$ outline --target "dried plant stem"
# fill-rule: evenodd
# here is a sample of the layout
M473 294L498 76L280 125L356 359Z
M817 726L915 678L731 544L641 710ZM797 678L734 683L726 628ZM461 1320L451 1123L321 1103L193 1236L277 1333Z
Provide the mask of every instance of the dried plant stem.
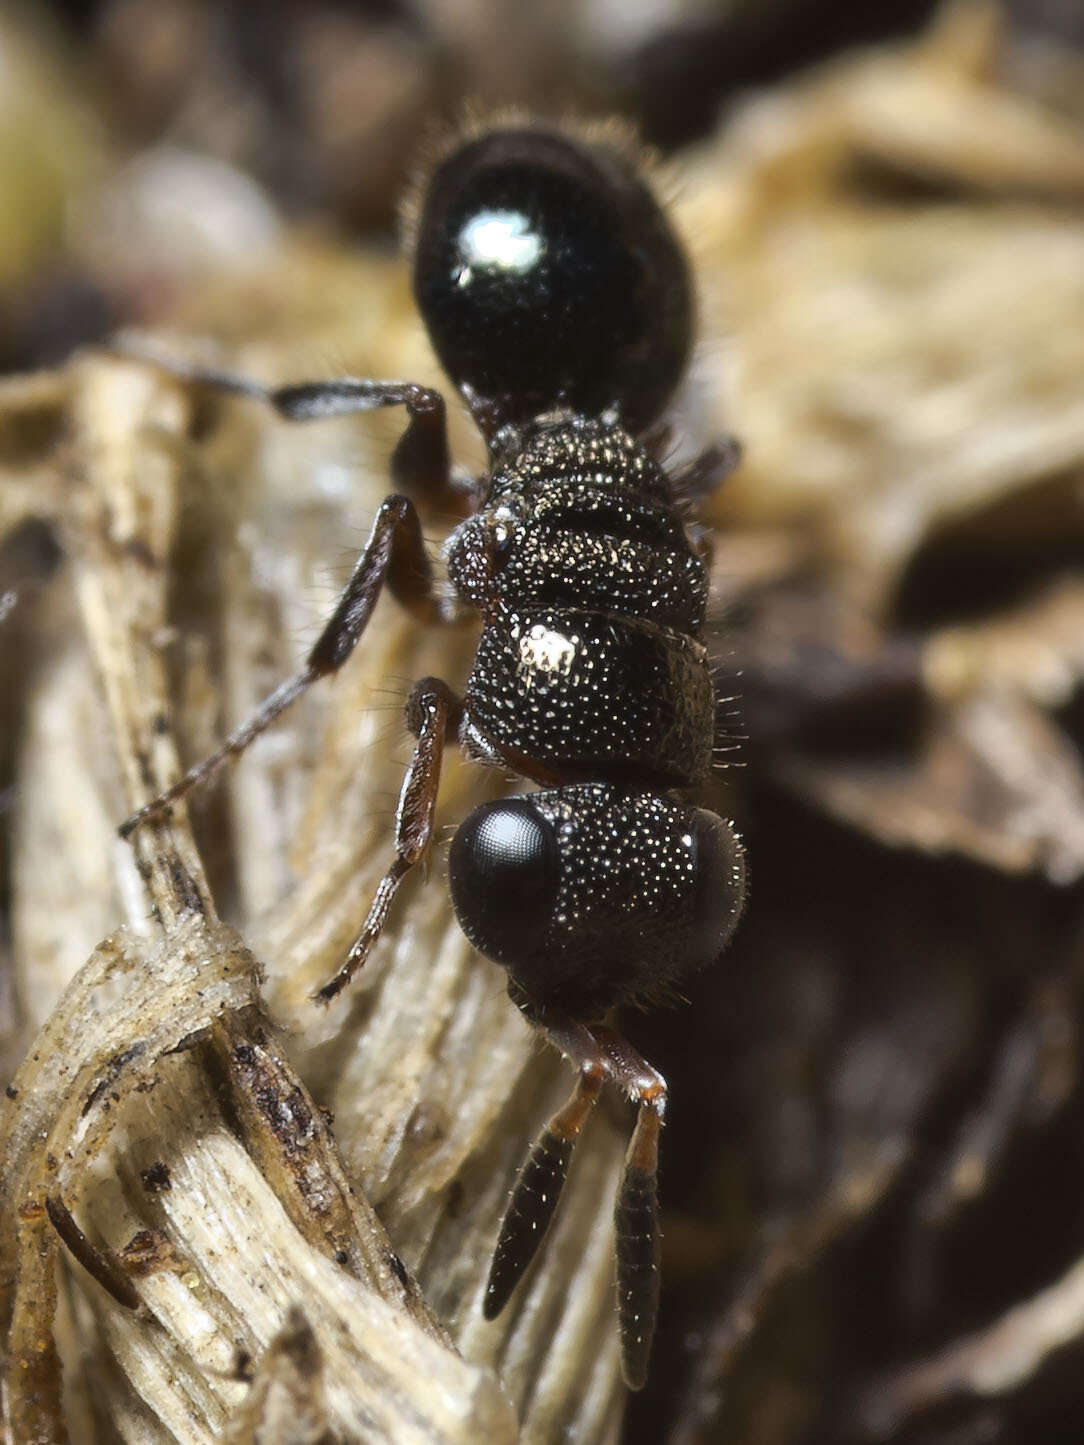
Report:
M88 1347L108 1365L85 1395L126 1439L467 1441L545 1440L569 1429L583 1442L611 1437L620 1403L615 1349L597 1349L598 1332L611 1339L611 1222L597 1195L616 1179L619 1132L600 1124L595 1153L576 1174L548 1258L498 1325L483 1322L477 1296L523 1138L564 1087L557 1058L533 1050L523 1026L451 925L441 892L410 900L409 923L358 988L351 1008L317 1011L305 997L356 922L358 901L390 844L372 819L372 795L387 779L377 767L359 773L356 745L336 746L334 712L308 795L311 864L279 906L250 930L268 960L278 1025L261 1001L262 966L220 917L183 807L136 832L131 853L105 830L179 773L163 657L185 479L185 392L138 365L88 358L71 367L71 447L56 475L79 624L105 703L102 738L72 740L103 799L85 823L113 861L114 901L129 917L67 985L13 1082L4 1113L0 1249L6 1341L4 1423L12 1440L64 1440ZM91 1310L58 1320L55 1265L65 1257ZM223 596L227 617L245 616L249 578L228 567ZM239 834L241 878L281 828ZM253 638L226 631L240 646L225 675L247 689ZM30 958L41 948L42 916L32 906L21 916ZM297 1064L334 1110L344 1157ZM368 688L390 661L376 644ZM327 701L356 710L357 698L344 688ZM293 1033L293 1063L283 1047L282 1021Z

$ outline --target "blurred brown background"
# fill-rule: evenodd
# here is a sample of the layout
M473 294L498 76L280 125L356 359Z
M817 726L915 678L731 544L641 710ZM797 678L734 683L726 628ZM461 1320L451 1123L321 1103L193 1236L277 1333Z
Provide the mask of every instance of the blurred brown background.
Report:
M769 0L768 4L662 3L632 7L609 0L560 0L542 7L478 0L437 3L203 3L199 0L126 0L122 3L6 5L4 240L0 248L0 276L19 294L5 294L2 364L9 370L62 357L72 344L100 336L110 322L155 314L169 277L164 236L130 235L128 254L102 256L91 219L71 216L72 203L134 205L140 212L96 218L131 231L136 220L169 226L191 205L190 234L173 238L173 260L188 246L190 266L214 260L260 238L259 202L290 222L328 224L354 236L388 236L422 136L460 115L464 102L625 113L651 143L669 152L712 133L722 106L748 86L762 85L851 44L916 30L933 10L930 0L890 0L873 7L850 0ZM242 194L239 180L210 166L211 157L237 168L259 189ZM174 194L174 216L147 215L165 188ZM124 282L121 259L156 274ZM124 175L123 167L134 160L158 177Z
M619 3L200 4L193 0L118 0L98 5L6 6L0 20L0 368L28 372L133 323L250 347L283 377L328 371L386 303L344 290L361 255L376 285L402 286L394 258L396 206L426 136L470 103L624 113L664 155L675 213L697 260L704 320L701 351L674 413L679 449L732 429L745 444L745 462L714 505L717 610L713 639L724 691L735 693L734 756L714 803L740 817L754 871L749 915L725 964L690 988L691 1008L629 1021L635 1039L672 1082L664 1166L665 1292L651 1383L626 1414L627 1441L785 1445L891 1440L907 1445L1061 1445L1084 1430L1084 1084L1080 1041L1084 904L1084 10L1072 0L930 6L925 0ZM47 509L10 490L0 548L0 592L10 614L0 661L0 787L12 811L37 600L63 562ZM23 430L0 457L8 478L36 459ZM388 372L414 354L390 321Z

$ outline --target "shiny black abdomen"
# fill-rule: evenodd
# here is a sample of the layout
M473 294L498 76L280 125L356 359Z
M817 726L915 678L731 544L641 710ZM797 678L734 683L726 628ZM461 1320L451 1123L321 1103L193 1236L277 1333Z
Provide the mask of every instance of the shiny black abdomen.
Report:
M490 131L461 145L433 169L419 217L413 267L414 293L435 350L459 388L495 422L523 424L559 406L590 416L618 404L626 426L639 433L662 411L687 361L693 312L686 263L664 213L613 134L576 139L535 124Z
M455 533L448 549L449 572L465 599L480 607L485 622L466 692L467 742L477 751L541 782L596 780L666 788L694 786L708 776L712 760L715 703L707 655L700 641L708 585L703 563L692 551L660 468L617 424L579 419L541 427L517 443L494 473L488 505Z

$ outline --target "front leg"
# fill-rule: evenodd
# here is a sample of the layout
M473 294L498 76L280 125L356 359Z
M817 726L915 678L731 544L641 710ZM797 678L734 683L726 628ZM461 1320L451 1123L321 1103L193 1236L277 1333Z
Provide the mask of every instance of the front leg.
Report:
M216 751L192 767L175 783L137 810L120 826L121 837L127 837L147 819L162 813L167 807L210 778L227 758L238 756L317 680L334 672L347 660L364 631L384 585L414 615L427 623L447 620L434 586L434 581L414 504L405 496L391 496L382 503L367 543L331 617L311 651L302 672L278 687L248 720L227 737Z
M418 740L404 779L396 815L396 856L378 886L365 923L339 972L313 995L316 1001L327 1003L337 996L364 964L385 925L392 900L406 874L426 856L433 837L435 810L445 743L454 734L462 713L462 703L440 679L429 677L416 684L406 706L407 723Z

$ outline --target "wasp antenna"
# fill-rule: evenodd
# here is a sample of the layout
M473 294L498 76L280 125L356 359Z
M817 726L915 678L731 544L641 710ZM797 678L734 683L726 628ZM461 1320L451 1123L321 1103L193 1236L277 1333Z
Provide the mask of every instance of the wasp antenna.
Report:
M533 1146L519 1174L501 1226L483 1302L483 1314L491 1321L499 1315L536 1253L547 1232L568 1175L573 1150L600 1091L604 1075L600 1062L593 1060L583 1068L573 1094L564 1108L547 1124Z
M627 1386L634 1391L644 1387L657 1318L660 1283L660 1237L657 1189L658 1151L665 1100L665 1086L659 1081L663 1092L644 1097L626 1157L626 1165L615 1208L616 1259L622 1369Z

